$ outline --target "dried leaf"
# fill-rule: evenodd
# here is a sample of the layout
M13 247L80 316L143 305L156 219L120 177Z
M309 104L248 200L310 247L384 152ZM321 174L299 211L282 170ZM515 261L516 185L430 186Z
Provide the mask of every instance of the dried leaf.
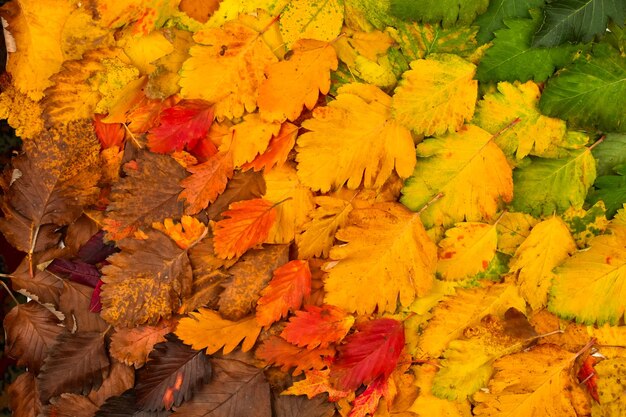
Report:
M10 407L13 412L13 416L18 417L38 417L42 411L42 404L39 397L39 393L37 381L34 374L29 372L24 372L15 379L13 383L8 386L9 402Z
M117 328L111 337L110 348L110 355L114 358L123 363L128 365L132 365L136 368L142 367L146 362L150 353L156 344L165 341L165 335L173 331L176 322L171 320L163 320L153 326L147 326L147 325L130 328Z
M310 305L305 307L305 311L296 311L295 316L291 318L281 334L284 339L297 346L312 349L318 347L324 348L330 344L340 342L348 333L355 321L354 317L348 314L340 308L330 305L324 305L319 307Z
M250 171L244 172L236 171L228 183L223 193L218 196L214 203L209 205L207 212L208 217L212 220L217 221L222 218L222 213L229 208L227 207L232 203L244 200L249 200L262 197L266 191L266 187L263 175Z
M257 349L255 353L256 357L270 364L280 366L283 371L287 372L293 369L293 375L298 375L304 371L313 369L318 370L327 366L330 360L335 354L335 350L331 348L303 349L289 343L277 336L273 336L265 340Z
M214 203L219 196L224 192L230 179L234 174L233 168L232 155L229 153L219 153L209 158L206 162L187 168L193 174L182 180L181 185L184 189L178 199L186 199L188 204L186 209L186 213L191 214L195 214L206 208L209 204Z

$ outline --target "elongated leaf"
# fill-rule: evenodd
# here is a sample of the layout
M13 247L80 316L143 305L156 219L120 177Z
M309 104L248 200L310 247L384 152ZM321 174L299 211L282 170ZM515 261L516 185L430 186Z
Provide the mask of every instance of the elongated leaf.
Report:
M56 258L47 267L48 271L49 271L60 276L64 276L78 283L90 286L95 287L100 279L100 273L95 266L81 261L69 261L64 259Z
M190 399L201 385L209 382L212 375L212 368L208 357L200 351L194 350L174 338L170 337L167 341L157 344L149 357L148 363L138 371L136 388L137 404L143 409L149 411L159 411L181 405L185 401Z

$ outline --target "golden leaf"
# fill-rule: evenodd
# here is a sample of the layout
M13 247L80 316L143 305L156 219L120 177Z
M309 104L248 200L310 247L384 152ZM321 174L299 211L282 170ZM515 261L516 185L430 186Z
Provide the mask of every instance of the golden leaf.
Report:
M446 231L446 238L439 242L439 261L437 265L437 271L445 280L458 280L475 275L485 270L495 255L497 243L497 237L496 226L483 223L466 222L456 224L455 227Z

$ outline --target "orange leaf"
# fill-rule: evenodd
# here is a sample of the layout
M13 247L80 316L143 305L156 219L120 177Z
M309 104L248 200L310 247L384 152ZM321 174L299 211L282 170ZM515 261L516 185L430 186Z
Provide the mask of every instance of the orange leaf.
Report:
M257 358L265 361L270 364L280 366L282 371L286 372L295 367L292 375L297 375L306 370L313 369L321 369L328 365L328 359L334 356L335 350L331 348L317 349L310 350L299 348L287 342L283 339L277 336L270 336L270 338L264 341L257 349L255 354Z
M192 175L184 179L180 184L186 189L180 194L179 199L186 199L189 205L185 211L190 214L195 214L199 212L215 201L218 196L224 191L229 180L233 174L233 163L231 153L219 153L201 164L187 168Z
M124 139L125 132L121 123L106 123L101 120L106 117L105 115L99 114L94 114L94 128L103 150L114 146L121 147Z
M180 223L176 223L170 218L164 220L163 224L157 222L153 223L152 227L166 234L182 249L188 249L204 237L207 232L207 227L201 222L195 218L184 214Z
M388 378L379 377L371 383L355 400L352 409L348 415L348 417L366 417L367 414L374 415L378 407L379 401L383 396L387 396L388 386Z
M261 115L264 119L273 121L296 120L302 112L303 105L312 110L317 102L319 93L327 94L330 87L330 70L336 70L338 63L335 51L329 43L311 39L301 39L294 44L292 48L293 55L289 59L269 65L266 70L267 79L262 83L259 89L258 105Z
M151 99L145 98L139 103L139 105L130 112L127 117L129 124L128 128L133 133L144 133L158 124L160 114L165 109L173 106L180 100L175 95L164 100Z
M328 393L328 401L335 402L346 397L353 392L350 390L338 390L331 385L329 377L330 369L325 369L323 370L311 370L305 372L305 379L295 382L292 386L282 393L286 395L305 395L310 399L322 393Z
M314 348L318 346L325 347L332 343L340 342L346 335L352 326L355 320L353 316L349 315L343 310L338 307L330 305L319 306L306 306L304 311L297 311L291 319L281 334L281 336L291 343L300 347Z
M147 325L130 328L116 328L111 338L110 348L109 352L112 357L127 365L132 365L136 368L141 368L146 362L150 353L156 344L165 341L165 335L171 332L174 328L176 324L176 320L163 320L153 326Z
M246 200L233 203L229 206L229 210L222 213L224 219L214 224L214 248L217 255L224 259L228 259L241 256L245 251L266 240L276 217L275 203L259 198L258 199Z
M257 322L263 326L268 326L286 316L290 309L298 309L301 305L304 297L309 296L311 289L311 274L307 261L297 260L293 260L282 266L274 271L272 279L262 293L262 297L258 301L258 305L256 315Z
M282 166L288 158L289 154L293 147L298 133L298 127L286 121L281 127L277 135L272 137L265 151L256 157L253 161L246 163L241 167L243 171L252 169L256 172L263 170L268 173L274 166Z
M598 403L600 403L599 395L598 390L598 377L595 371L594 367L597 362L594 356L589 355L583 362L577 375L579 382L585 384L589 393L594 400Z

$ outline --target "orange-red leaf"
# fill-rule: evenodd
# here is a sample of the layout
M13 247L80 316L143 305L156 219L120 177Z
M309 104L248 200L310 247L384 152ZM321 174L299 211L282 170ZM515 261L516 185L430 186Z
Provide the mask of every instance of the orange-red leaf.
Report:
M297 260L293 260L282 266L274 271L272 279L262 293L262 297L258 301L258 305L256 313L256 318L258 323L263 326L268 326L286 316L290 309L293 310L298 309L301 305L304 297L309 296L311 289L311 274L307 261Z
M215 154L205 162L188 168L192 175L181 181L181 185L185 188L180 195L178 199L186 199L190 205L186 209L187 214L195 214L206 208L209 204L214 202L217 198L225 189L229 179L233 176L233 166L232 155L227 152Z
M96 134L100 142L102 149L107 149L116 146L120 147L124 139L125 132L122 123L106 123L101 120L106 117L105 115L99 114L95 114L93 123Z
M213 121L214 109L212 105L202 100L182 100L174 106L163 110L160 116L160 125L149 132L148 137L148 144L151 151L159 153L168 153L176 150L180 151L186 146L193 149L198 141L206 136Z
M325 369L323 370L311 370L305 372L305 379L295 382L290 388L283 392L283 394L292 395L305 395L310 399L322 393L328 393L328 401L335 402L346 397L352 393L352 390L339 390L333 387L329 378L330 369Z
M599 395L598 390L598 377L595 371L594 367L597 361L593 356L589 355L584 361L577 375L579 382L585 384L589 393L594 400L598 403L600 403Z
M144 133L158 124L160 116L163 110L173 106L180 100L176 95L163 100L144 98L127 116L129 130L133 133Z
M380 376L387 378L395 368L405 342L403 323L389 318L382 318L363 323L357 327L358 332L347 337L344 345L338 347L339 355L331 367L331 379L338 389L357 389L362 383L369 384Z
M207 233L207 229L206 225L197 219L188 215L184 215L181 219L180 223L175 223L173 219L169 218L165 219L163 223L155 222L152 227L162 232L168 236L182 249L188 249L200 241Z
M253 169L255 172L263 170L268 173L274 166L282 166L287 159L290 151L294 147L299 128L288 122L284 122L278 134L272 137L265 151L259 155L252 161L241 166L243 171Z
M379 377L371 383L361 394L356 397L352 409L348 415L348 417L366 417L367 414L374 415L378 407L379 402L382 397L387 395L388 387L388 378L383 377Z
M256 357L270 364L278 365L285 373L294 367L293 375L297 375L306 370L313 369L321 369L328 365L329 358L333 357L335 353L334 349L330 348L318 349L309 350L297 347L276 336L272 336L266 340L256 349Z
M276 218L276 211L273 203L263 199L259 198L232 203L227 211L221 214L225 218L214 224L214 248L217 255L224 259L228 259L241 256L244 252L252 247L265 241Z
M324 305L320 307L316 306L306 306L304 311L297 311L291 319L281 334L281 336L291 343L300 347L314 348L318 346L325 347L332 343L340 342L346 335L354 323L354 317L338 307L330 305Z

